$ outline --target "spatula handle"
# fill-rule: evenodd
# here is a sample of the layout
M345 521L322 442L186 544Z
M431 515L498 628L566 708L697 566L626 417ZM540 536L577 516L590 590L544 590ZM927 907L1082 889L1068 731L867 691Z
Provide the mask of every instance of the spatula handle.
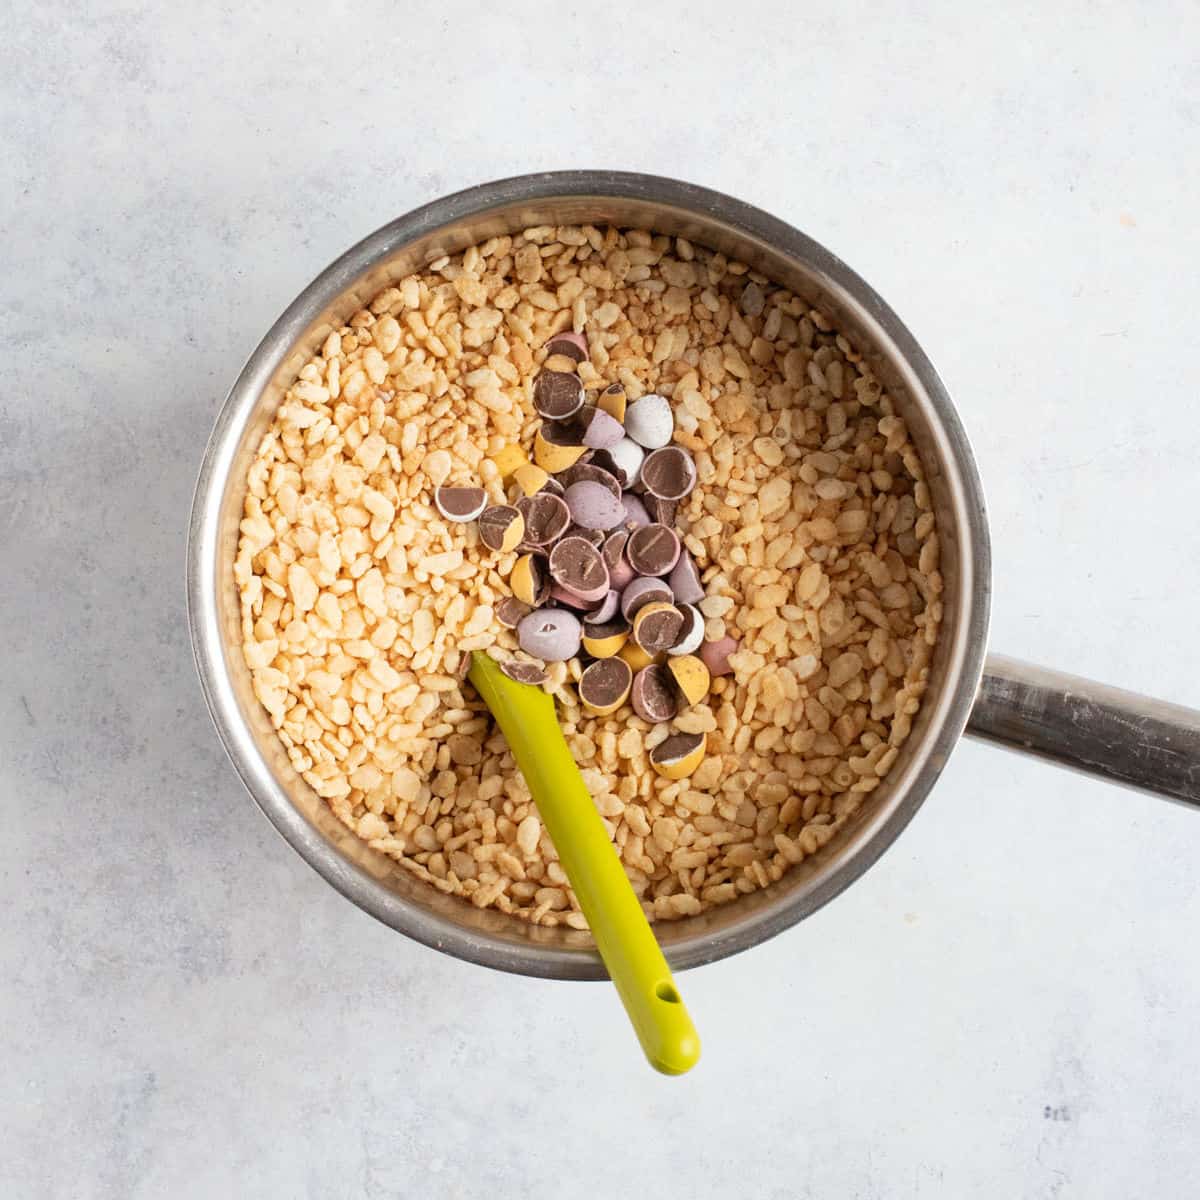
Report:
M699 1038L662 953L559 728L552 698L538 688L511 684L488 659L491 669L472 669L471 678L491 709L521 770L604 961L652 1067L666 1074L682 1074L696 1064L700 1051Z

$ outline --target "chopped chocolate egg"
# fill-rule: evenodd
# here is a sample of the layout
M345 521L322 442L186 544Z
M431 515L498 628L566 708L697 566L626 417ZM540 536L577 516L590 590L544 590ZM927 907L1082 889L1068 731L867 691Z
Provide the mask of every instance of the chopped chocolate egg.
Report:
M563 536L576 536L581 537L597 548L602 548L605 538L605 533L599 530L591 529L571 523Z
M500 669L503 674L514 681L525 684L537 686L545 682L547 675L546 671L536 664L513 660L500 663Z
M625 437L623 425L604 410L591 406L586 406L581 410L580 419L583 444L589 448L598 450L609 449L618 444Z
M566 420L579 412L583 405L584 395L583 383L579 376L571 372L544 370L538 376L534 385L533 402L534 411L547 420L554 422Z
M547 492L540 492L531 497L523 497L517 501L516 507L524 519L524 537L526 542L536 547L547 547L564 534L571 521L570 510L565 500Z
M582 628L582 644L587 653L598 659L608 658L619 654L625 645L630 633L630 626L625 620L613 619L601 623L585 618Z
M586 710L594 715L604 716L616 711L627 700L631 689L633 674L628 664L618 657L607 657L594 662L583 671L578 686L580 700Z
M544 345L548 356L563 355L570 357L577 363L587 360L589 356L588 344L584 334L568 330L553 335Z
M464 486L438 486L434 495L435 504L442 516L455 523L465 523L477 519L487 505L487 494L483 488Z
M621 603L622 615L628 620L632 620L639 608L646 604L657 602L673 603L673 594L667 584L660 579L651 577L638 577L631 582L623 589Z
M622 495L621 501L624 511L624 517L622 524L626 530L633 530L650 524L651 520L646 508L641 499L631 492L627 492Z
M650 655L657 655L669 650L676 642L682 627L683 616L670 602L654 601L639 607L633 619L633 637L635 642Z
M706 595L694 560L689 552L685 549L681 551L677 564L671 570L668 580L677 602L690 605L699 603Z
M651 392L628 405L625 415L624 426L629 437L640 446L650 450L666 446L670 442L674 427L674 419L669 399Z
M526 463L516 469L513 473L512 478L525 496L533 496L543 489L550 477L544 469L532 463Z
M710 685L710 673L704 662L694 654L668 658L666 665L671 674L680 693L690 706L700 703L708 693Z
M680 542L678 536L673 530L662 524L652 523L634 530L631 534L625 552L630 564L639 575L650 576L663 576L668 574L677 562L680 552Z
M670 445L647 454L642 466L640 478L646 492L663 501L678 501L690 494L696 484L697 474L695 464L690 454L680 446Z
M556 543L549 555L549 569L552 579L564 590L585 604L604 600L609 590L609 574L599 550L589 542L580 537L566 537Z
M534 462L552 475L559 473L577 462L587 451L587 447L568 439L574 435L572 430L555 432L557 426L552 422L545 422L535 435L534 448Z
M657 724L672 720L678 712L678 704L673 680L667 668L658 664L651 664L638 671L633 680L631 691L631 701L636 712L642 719L652 724Z
M624 473L624 486L631 487L637 482L645 456L643 449L628 437L623 437L620 441L608 448L607 452L616 466Z
M670 656L691 654L697 651L703 642L704 634L704 618L691 603L676 603L682 617L681 629L674 645L667 650Z
M651 655L631 640L627 640L618 653L621 658L628 663L635 673L658 662L658 656Z
M738 643L736 639L727 636L718 640L704 642L699 651L699 656L706 666L713 677L718 677L731 674L733 669L729 663L729 656L738 650Z
M614 383L605 388L598 396L596 402L597 407L601 408L619 422L624 423L627 404L627 399L624 386L619 383Z
M617 481L618 485L623 488L626 482L625 472L615 463L609 449L592 449L586 460L580 460L607 474Z
M607 488L616 499L620 500L622 492L620 481L603 467L591 460L578 463L561 472L557 481L566 489L578 482L587 481L598 483Z
M580 648L582 629L578 616L564 609L556 608L540 608L524 617L517 627L518 643L527 653L546 662L565 661L577 654Z
M596 602L592 601L586 601L576 594L556 583L552 583L548 599L552 602L562 604L584 615L588 615L595 606Z
M643 497L643 504L654 522L668 526L673 526L677 514L678 502L663 499L646 492Z
M533 554L524 554L518 558L509 577L509 584L515 597L523 603L534 608L548 597L550 580L541 563Z
M609 621L616 617L620 610L620 593L614 589L610 589L598 606L589 615L589 620L597 623L601 623Z
M526 531L526 523L522 514L517 507L506 505L497 505L485 509L478 517L478 528L480 539L489 549L503 553L511 552L521 543Z
M499 601L495 608L495 614L498 621L506 628L515 629L521 619L531 611L531 607L520 600L515 596L506 596Z
M592 480L584 479L570 485L566 490L564 498L572 520L577 524L590 529L610 530L621 524L625 514L620 500L614 497L610 489Z
M561 498L566 490L557 478L548 475L540 490L541 492L550 494Z
M706 750L706 733L675 733L670 735L651 750L649 758L652 768L659 774L671 780L687 778L694 773L704 759Z
M611 587L620 592L637 576L624 554L629 535L628 531L622 529L608 535L604 543L603 550L606 565L609 570Z

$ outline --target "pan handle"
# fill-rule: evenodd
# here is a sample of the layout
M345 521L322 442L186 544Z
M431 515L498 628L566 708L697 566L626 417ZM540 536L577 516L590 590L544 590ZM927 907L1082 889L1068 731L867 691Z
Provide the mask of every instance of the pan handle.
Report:
M1003 656L989 655L967 729L968 734L1007 748L1022 751L1072 769L1200 808L1200 712Z

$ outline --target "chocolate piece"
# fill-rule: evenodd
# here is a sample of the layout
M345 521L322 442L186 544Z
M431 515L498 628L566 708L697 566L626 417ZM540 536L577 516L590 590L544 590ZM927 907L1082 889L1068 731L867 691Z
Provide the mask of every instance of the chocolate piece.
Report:
M624 519L624 510L621 503L604 484L585 479L570 485L566 490L564 498L572 519L575 523L588 528L604 530L615 528Z
M582 614L588 614L597 607L599 602L587 600L575 593L556 583L551 585L549 599L565 605Z
M583 622L583 633L585 637L592 639L602 639L623 634L627 635L630 631L630 624L622 618L616 617L603 622L595 620L591 614Z
M480 540L491 550L507 553L516 548L521 541L526 531L526 524L523 516L517 507L506 505L496 505L486 509L479 515L478 526Z
M621 607L623 616L628 620L632 620L638 611L643 605L655 602L673 603L673 595L668 585L661 579L650 577L639 577L626 586L622 594Z
M541 685L547 677L546 671L535 664L516 661L508 661L500 664L500 669L503 674L514 681L529 685Z
M561 498L565 492L565 487L559 480L552 476L548 477L539 490L543 493L547 493Z
M587 461L588 465L605 473L615 479L620 489L624 487L627 481L623 470L615 461L609 449L595 449L589 455Z
M640 498L631 492L625 492L622 497L622 504L625 515L622 525L629 530L634 530L650 524L651 519L646 507Z
M662 524L652 523L632 531L626 550L626 555L631 565L640 575L653 576L666 576L675 565L680 555L680 542L676 532Z
M516 507L524 518L525 526L524 536L526 542L538 547L546 547L562 536L570 523L570 512L564 500L547 492L539 492L533 496L519 498Z
M608 449L622 441L625 435L624 428L621 423L608 413L594 406L586 406L580 411L579 420L583 433L583 444L593 449Z
M483 488L459 486L438 486L434 494L435 504L442 516L452 522L463 523L475 520L483 511L487 503L487 494Z
M548 356L559 354L568 356L577 363L587 360L589 356L587 340L583 334L568 330L553 335L544 345Z
M589 614L589 620L598 624L612 620L620 610L620 593L616 590L611 588L595 610Z
M696 484L697 472L692 456L682 447L670 444L647 455L642 465L640 478L648 493L661 500L678 501L690 494Z
M634 709L641 718L652 724L661 723L673 719L678 711L678 702L674 683L669 671L664 666L653 664L641 669L634 678L631 690L631 698Z
M518 558L509 577L508 581L515 597L532 608L544 603L549 594L551 583L549 576L540 560L532 554L527 553Z
M516 628L522 618L532 611L530 606L513 596L506 596L499 601L495 608L495 615L500 624L509 629Z
M528 654L547 662L565 661L579 652L582 628L578 618L567 610L558 608L541 608L527 615L519 624L517 630L519 644Z
M694 653L702 644L704 633L704 621L702 616L693 605L686 603L676 605L683 619L680 631L673 646L667 649L670 656L688 655Z
M557 584L584 602L594 602L604 599L609 589L609 574L599 550L589 542L579 537L566 537L557 542L550 553L549 568L551 576Z
M580 699L585 707L595 715L607 715L617 710L629 695L632 683L632 671L626 662L616 656L598 660L587 667L581 675L578 686Z
M652 768L661 775L674 780L685 778L693 774L705 757L706 747L706 733L676 733L670 735L650 751L649 756Z
M673 526L675 521L678 507L678 502L659 498L647 492L642 498L646 509L653 521L668 526Z
M579 536L598 548L602 547L606 536L603 531L587 528L573 524L567 528L564 537Z
M623 472L625 477L623 486L632 487L638 482L642 465L645 457L645 452L638 444L626 437L606 451L617 467Z
M596 405L612 416L618 421L623 423L625 417L627 402L624 386L620 383L613 383L604 389L597 398Z
M647 449L655 449L666 446L671 440L674 427L673 415L670 403L664 396L650 393L631 403L626 410L624 423L627 435L639 445Z
M690 553L684 548L669 576L668 581L673 591L677 602L690 605L695 604L704 599L705 593L696 564Z
M551 422L563 421L578 413L583 404L584 390L582 380L574 373L544 370L538 376L534 386L533 407L539 415Z
M557 478L564 490L579 482L589 481L597 483L608 489L617 500L621 498L621 485L617 477L598 464L593 459L586 462L580 462L561 472Z
M640 606L633 620L633 636L635 641L648 655L655 656L669 649L676 643L683 621L682 613L668 602L654 602Z
M636 574L624 554L629 535L626 530L619 530L607 536L603 548L605 562L609 569L611 586L620 592L634 579Z
M738 641L731 637L727 636L715 641L704 642L699 651L699 656L714 678L731 674L733 669L729 662L729 656L738 650Z

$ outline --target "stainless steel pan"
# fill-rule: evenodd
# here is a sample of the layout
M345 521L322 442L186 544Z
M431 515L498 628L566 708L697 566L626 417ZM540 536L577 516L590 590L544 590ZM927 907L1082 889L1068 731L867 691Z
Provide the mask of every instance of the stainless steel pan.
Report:
M646 175L609 172L562 172L521 177L481 186L438 200L392 222L350 249L303 291L268 333L243 369L222 410L204 456L189 531L187 587L192 640L203 689L220 736L247 789L280 833L338 890L380 920L423 943L481 965L537 976L588 980L605 974L586 934L531 926L435 892L347 831L293 769L256 699L240 651L240 623L232 569L249 461L287 385L329 332L390 283L434 260L494 235L542 224L592 223L647 227L707 245L740 259L827 312L868 358L893 395L923 457L939 523L944 581L944 623L922 709L902 753L884 782L838 837L771 887L706 914L657 926L667 956L675 970L710 962L753 946L808 916L859 877L897 837L929 792L963 731L1079 770L1200 806L1200 713L1002 658L986 657L991 562L983 495L970 445L943 384L917 342L884 301L840 260L797 230L746 204L707 189Z

